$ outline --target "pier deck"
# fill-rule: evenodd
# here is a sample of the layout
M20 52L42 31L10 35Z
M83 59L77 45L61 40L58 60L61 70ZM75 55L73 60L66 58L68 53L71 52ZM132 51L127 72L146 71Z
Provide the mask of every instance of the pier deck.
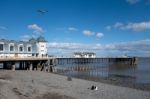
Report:
M52 65L52 63L55 58L47 57L24 57L26 58L18 57L1 57L0 60L0 69L16 69L17 66L17 69L25 70L29 69L27 70L33 70L38 68L39 65L41 68L45 68L44 67L46 63L49 64L46 62L51 62Z
M38 68L38 65L42 66L43 69L46 66L50 67L51 66L56 66L60 64L72 64L76 63L78 64L95 63L110 62L126 62L128 64L132 64L130 65L137 64L137 58L135 57L125 57L109 58L111 57L107 58L106 57L104 58L63 58L59 57L61 58L49 57L27 57L23 58L17 57L2 57L4 58L0 58L0 64L3 64L0 67L2 69L11 69L16 67L16 64L19 68L20 69L28 69L33 70Z
M45 60L52 59L54 58L42 57L29 57L25 58L15 57L9 57L7 58L0 58L0 62L5 61L23 61L32 60L30 61L34 60L32 61L37 60Z

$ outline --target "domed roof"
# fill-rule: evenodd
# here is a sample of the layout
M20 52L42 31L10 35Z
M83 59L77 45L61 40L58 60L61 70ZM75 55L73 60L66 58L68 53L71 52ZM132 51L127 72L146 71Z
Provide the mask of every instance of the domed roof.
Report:
M47 42L44 37L41 36L37 38L37 41L40 42Z
M33 38L29 39L30 42L35 41L36 41L36 39L32 37Z

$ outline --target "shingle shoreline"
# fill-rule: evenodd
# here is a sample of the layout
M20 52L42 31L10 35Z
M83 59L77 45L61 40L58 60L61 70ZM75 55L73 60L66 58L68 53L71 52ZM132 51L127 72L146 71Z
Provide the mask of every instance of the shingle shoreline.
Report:
M148 91L137 90L135 89L118 86L111 85L103 83L73 78L72 81L68 81L66 76L63 76L55 74L48 73L37 71L7 71L1 70L0 73L0 95L1 99L48 99L52 99L50 98L57 99L150 99L150 92ZM90 89L92 85L94 85L98 87L98 90L92 90Z

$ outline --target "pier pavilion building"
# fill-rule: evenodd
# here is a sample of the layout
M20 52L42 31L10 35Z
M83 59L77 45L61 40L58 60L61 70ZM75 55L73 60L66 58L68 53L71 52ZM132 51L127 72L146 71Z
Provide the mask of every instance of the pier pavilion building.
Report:
M48 56L48 52L46 44L46 41L44 37L41 36L37 38L32 38L27 41L19 41L4 39L0 39L0 58L12 58L10 57L15 58L15 57L18 58L34 57L46 57Z
M75 58L96 58L96 54L93 52L75 52L74 55Z

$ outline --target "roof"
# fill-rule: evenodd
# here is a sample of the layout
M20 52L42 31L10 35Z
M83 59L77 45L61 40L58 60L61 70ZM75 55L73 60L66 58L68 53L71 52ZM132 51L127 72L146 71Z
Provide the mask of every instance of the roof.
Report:
M28 40L30 41L20 41L12 40L4 39L0 39L0 42L9 43L18 43L16 44L21 43L30 43L43 42L47 42L44 37L41 36L36 39L32 37L32 38Z
M36 39L32 37L33 38L29 39L29 42L36 41Z
M37 41L40 42L47 42L44 37L41 36L37 38Z
M75 52L74 54L86 55L87 54L96 54L93 52Z

